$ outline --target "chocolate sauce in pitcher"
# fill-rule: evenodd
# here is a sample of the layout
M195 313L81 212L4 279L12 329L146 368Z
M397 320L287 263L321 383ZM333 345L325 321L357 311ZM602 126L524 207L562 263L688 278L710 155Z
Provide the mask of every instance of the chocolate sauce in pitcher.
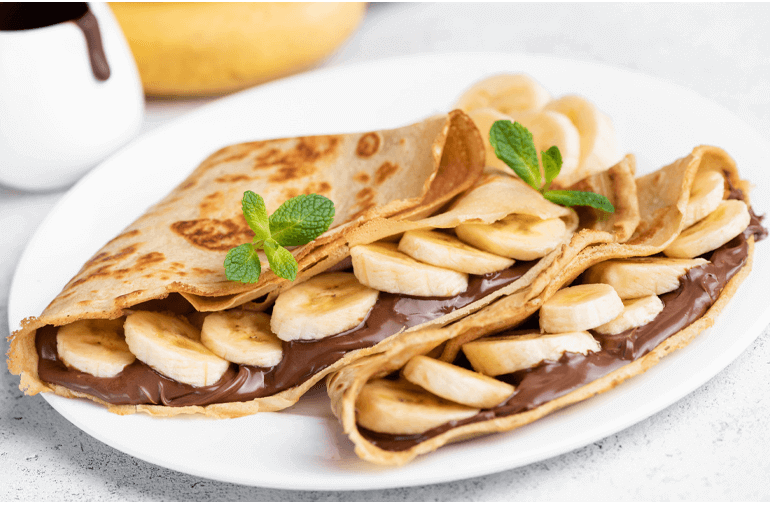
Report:
M18 31L38 29L66 22L73 22L83 32L88 50L91 68L95 78L100 81L106 81L110 76L110 70L104 50L99 27L97 19L86 2L65 3L47 2L34 3L0 2L0 31Z

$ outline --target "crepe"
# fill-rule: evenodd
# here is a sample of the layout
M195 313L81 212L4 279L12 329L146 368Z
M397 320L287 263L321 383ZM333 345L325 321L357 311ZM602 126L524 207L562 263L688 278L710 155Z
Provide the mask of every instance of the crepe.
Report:
M403 328L338 354L313 355L309 370L298 374L290 387L273 387L268 394L256 397L229 396L218 390L201 401L198 390L169 393L176 385L167 381L138 386L134 384L119 385L112 396L100 396L86 386L77 390L41 380L38 371L38 352L44 355L49 366L56 353L44 343L52 338L50 329L80 319L116 318L132 310L175 311L193 322L205 311L219 311L238 306L254 311L263 310L291 285L266 271L255 287L224 281L221 266L226 249L251 238L192 232L178 238L178 230L195 230L201 223L238 221L237 197L245 188L264 193L269 211L284 199L295 195L298 185L309 193L333 167L351 180L337 183L343 189L326 192L337 206L336 226L311 244L293 251L301 270L294 286L344 261L354 246L397 237L407 230L451 228L466 221L491 223L511 214L533 215L540 219L562 219L570 231L579 226L576 212L548 202L512 174L489 171L478 177L484 158L479 134L463 113L456 112L402 130L341 137L342 152L350 155L323 170L288 166L286 160L307 152L309 144L330 143L327 137L276 141L227 147L209 158L167 198L153 208L92 258L39 319L29 320L13 337L10 359L11 371L22 372L22 387L32 394L51 390L63 396L79 396L98 401L118 413L146 412L156 416L195 412L218 417L230 417L287 408L320 379L359 358L378 352ZM585 226L544 258L535 262L516 280L440 317L428 315L405 331L448 324L530 284L546 268L559 268L590 244L627 240L639 221L632 156L614 167L583 182L585 186L606 194L618 211L604 221L587 217ZM128 242L145 233L156 234L157 249L130 251L125 254L144 257L162 254L167 261L196 265L201 271L196 283L173 277L174 271L155 269L131 271L121 265L101 270L102 262L119 259ZM270 175L260 173L265 190L244 178L261 159L271 159ZM388 188L369 208L348 194L367 194ZM239 389L237 381L248 382L263 371L251 370L243 380L238 378L245 367L239 367L239 376L221 389ZM125 287L98 273L121 272L129 281ZM275 181L288 173L305 174L301 184ZM100 300L81 299L94 291L95 282L102 289ZM126 388L138 389L139 400L126 400ZM391 171L402 176L392 187L385 184ZM369 156L370 162L351 163L353 147L357 157ZM290 154L281 154L281 146L294 146ZM227 213L213 202L230 203ZM409 136L423 138L421 149ZM416 167L410 171L392 169L399 166ZM319 163L317 155L308 156L309 161ZM137 375L120 375L128 382ZM373 186L357 189L368 180ZM458 192L463 194L443 208ZM36 347L35 332L42 327ZM197 250L204 246L199 262ZM198 190L195 200L189 192Z
M362 359L327 377L327 388L335 415L340 419L344 432L354 444L356 454L368 461L385 465L401 465L449 443L494 432L508 431L532 422L552 412L610 389L656 364L662 357L686 345L696 336L711 325L750 271L753 253L754 235L765 233L754 221L742 234L746 260L733 269L733 274L718 293L711 293L717 276L709 273L692 281L706 294L704 314L690 316L691 321L650 350L624 349L634 357L631 361L587 383L578 381L541 401L531 400L531 407L517 406L516 393L496 408L484 410L465 421L453 421L418 435L390 436L365 430L357 424L357 402L365 385L372 380L404 373L403 368L414 356L427 355L451 363L456 359L463 344L516 327L538 311L556 292L576 279L588 268L609 259L651 256L662 251L682 232L691 188L697 173L715 170L725 174L728 186L723 197L740 197L748 204L749 182L740 179L735 163L722 149L700 145L689 155L653 173L637 179L641 220L632 237L625 243L614 242L588 246L564 263L556 262L539 272L537 278L523 288L445 328L424 330L405 334L391 342L381 353ZM527 374L536 373L537 367L520 373L519 380L526 380ZM549 366L558 367L573 362L563 359ZM661 324L654 321L648 325L655 332ZM597 222L598 226L606 228L612 224Z
M291 250L300 265L296 284L339 262L347 253L346 236L362 224L377 217L431 213L474 183L482 171L484 154L480 135L471 121L459 110L412 125L393 130L260 141L227 146L208 157L187 179L92 256L39 317L24 319L21 329L12 334L8 365L12 373L21 375L21 387L28 395L51 390L64 396L95 397L43 382L38 378L35 336L37 328L61 326L78 320L119 318L130 308L162 300L159 306L184 304L182 297L198 311L222 310L251 302L251 310L269 305L277 293L290 282L271 273L263 256L263 272L257 284L243 284L226 280L223 265L227 250L254 238L242 215L240 202L245 189L261 194L270 213L287 199L300 194L317 193L329 197L335 204L336 215L331 228L311 243ZM294 402L307 387L274 401L267 399L249 407L248 411L283 408ZM209 409L213 415L232 415L224 408ZM121 413L135 411L135 407L120 406L112 409ZM149 406L151 412L165 415L170 409Z

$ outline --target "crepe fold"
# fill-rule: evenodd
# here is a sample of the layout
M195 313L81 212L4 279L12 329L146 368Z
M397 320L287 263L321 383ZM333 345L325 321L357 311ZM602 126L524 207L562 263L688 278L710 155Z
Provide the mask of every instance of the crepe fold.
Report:
M419 455L431 452L446 444L490 433L508 431L527 424L562 408L608 390L655 365L662 357L686 345L696 336L711 325L750 271L753 253L754 233L748 229L741 235L746 253L745 261L732 275L704 313L643 354L636 356L626 364L589 382L571 387L543 402L533 402L533 408L484 411L467 421L449 423L417 436L388 436L366 431L357 424L356 403L363 387L371 380L395 375L415 356L428 355L451 363L455 360L462 344L516 327L538 311L545 301L560 289L568 285L589 267L609 259L649 256L659 253L681 233L692 184L697 173L713 170L723 173L728 181L725 199L737 188L748 205L749 182L740 179L735 163L724 150L710 146L698 146L688 155L655 172L636 179L641 219L633 231L619 223L595 221L593 226L606 230L613 229L619 235L629 239L589 245L566 257L555 259L524 287L444 328L430 328L401 335L379 353L362 359L327 377L327 389L335 415L339 418L344 432L354 444L356 455L368 461L385 465L403 465ZM612 183L614 176L591 182L593 189ZM580 216L591 223L592 216ZM514 395L501 405L509 405ZM587 180L577 184L586 188Z
M263 197L269 214L290 197L317 192L331 199L335 205L335 218L330 229L314 241L291 251L300 265L296 284L336 264L348 254L347 237L364 223L377 218L430 214L473 184L482 172L485 155L481 136L472 121L459 110L395 130L268 140L227 146L211 155L164 199L153 206L91 257L40 315L23 320L21 329L12 334L7 364L12 373L21 375L21 388L28 394L49 391L65 396L89 396L41 381L37 373L38 355L35 346L36 330L48 326L57 327L83 319L116 319L133 308L152 305L162 311L167 305L191 304L198 312L221 310L244 305L255 311L270 304L279 291L292 283L271 273L263 256L263 272L257 284L243 284L226 280L223 265L228 249L253 240L253 234L242 215L241 202L244 191L251 190ZM245 409L243 413L283 408L295 402L308 385L274 400L266 399ZM238 412L221 407L211 409L211 415L233 415ZM152 413L165 415L173 412L161 406L147 406ZM134 406L113 406L116 412L134 412ZM200 411L196 408L175 411Z

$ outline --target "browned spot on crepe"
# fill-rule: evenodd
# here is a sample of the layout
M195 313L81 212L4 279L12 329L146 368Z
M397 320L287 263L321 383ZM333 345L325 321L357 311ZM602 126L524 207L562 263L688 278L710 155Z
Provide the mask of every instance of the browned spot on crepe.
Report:
M132 304L135 300L139 299L144 292L144 290L136 290L129 293L116 297L116 301L118 306L127 306Z
M244 228L231 219L224 220L212 219L198 219L200 220L180 221L171 224L171 230L178 234L194 245L203 249L219 251L227 251L244 243L249 242L253 239L253 233L248 227Z
M300 191L296 188L288 188L281 193L285 200L287 200L293 198L299 195Z
M314 193L321 194L328 193L331 189L331 185L327 182L324 181L320 182L315 182L311 183L307 186L305 188L302 193L305 194L309 194Z
M139 230L134 229L134 230L127 231L117 236L111 240L106 244L108 246L118 241L124 240L125 239L134 237L140 234Z
M356 153L359 157L366 158L373 156L378 151L381 144L380 136L375 132L370 132L365 134L359 139L356 150Z
M380 185L397 172L399 168L397 164L385 162L376 170L375 175L375 184Z
M201 215L212 215L220 208L224 205L224 198L222 192L217 191L204 197L202 201L199 206Z
M135 267L140 267L151 264L160 262L165 260L165 255L160 252L151 252L141 256L136 260Z
M110 262L116 262L136 252L137 248L140 244L132 244L132 245L125 247L113 254L106 252L99 253L88 261L87 261L82 270L84 271L95 265Z
M337 136L320 136L316 137L300 137L294 149L287 152L274 149L269 152L270 156L266 156L262 161L262 166L258 162L255 168L259 168L263 166L278 166L277 170L268 180L273 183L282 183L311 175L316 171L315 162L325 157L334 156L341 139Z
M368 183L370 179L370 175L365 172L360 172L356 174L355 174L353 178L357 182L364 184Z
M250 177L243 174L233 174L229 175L224 175L216 178L215 181L221 183L231 183L242 182L250 180Z
M359 191L356 195L356 206L359 210L354 214L353 219L359 217L365 213L365 212L377 204L374 201L376 195L374 190L370 187L366 187Z

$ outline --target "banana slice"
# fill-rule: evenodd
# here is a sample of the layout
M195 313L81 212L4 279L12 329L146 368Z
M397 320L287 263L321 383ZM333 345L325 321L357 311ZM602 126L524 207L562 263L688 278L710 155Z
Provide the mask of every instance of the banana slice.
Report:
M581 151L581 137L579 131L566 115L553 111L546 110L531 114L521 114L514 118L532 133L534 142L538 153L548 150L552 146L558 146L561 154L563 163L559 175L555 180L561 183L572 180L574 174L579 167ZM540 160L541 173L544 173L542 166L542 160Z
M360 283L352 273L338 272L318 275L281 293L275 301L270 325L273 332L283 341L302 340L316 340L343 332L356 327L365 320L377 300L379 292Z
M612 286L605 284L583 284L562 289L558 291L541 306L540 313L540 328L547 333L555 333L579 331L591 329L611 321L622 313L624 306L620 298Z
M623 300L624 309L622 313L616 318L608 323L602 325L595 328L597 332L610 335L614 335L628 330L634 328L642 326L652 321L664 309L664 304L658 296L654 295L650 295L642 298Z
M470 111L468 115L476 125L480 132L484 141L486 153L485 160L485 165L489 167L493 167L510 174L512 170L505 163L496 156L494 149L489 140L489 133L494 122L501 120L515 121L512 117L502 113L495 109L490 107L486 107Z
M550 101L550 94L538 83L527 75L521 74L501 74L486 78L476 83L461 96L455 107L461 109L466 112L470 112L480 108L491 107L505 114L512 115L519 112L538 111Z
M396 244L381 242L372 244L355 246L350 250L355 277L363 284L385 292L427 297L445 297L454 296L465 291L468 286L468 275L466 274L420 262L398 251Z
M691 259L672 259L657 257L634 258L615 260L609 260L590 267L584 275L584 283L599 283L611 285L622 299L631 299L663 294L678 289L680 282L680 278L692 268L709 262L701 258Z
M57 336L57 351L60 358L67 366L97 377L114 377L135 360L135 356L131 353L125 339L123 329L124 318L112 320L83 320L71 323L58 329Z
M586 331L555 334L543 334L537 333L499 337L487 337L462 345L463 352L475 370L489 376L497 376L514 372L532 367L544 360L556 361L566 352L585 354L589 351L599 352L600 344Z
M283 358L282 341L270 330L270 317L266 313L246 311L225 311L211 313L205 317L201 331L201 342L216 355L231 362L259 367L271 367L277 365Z
M392 381L379 379L368 382L362 389L356 402L357 422L363 427L376 432L391 434L419 434L448 422L462 420L477 414L479 409L457 404L440 398L405 381Z
M450 235L434 231L419 230L406 232L399 242L398 249L413 258L428 264L470 274L482 275L503 270L513 265L514 260L483 251L470 246Z
M479 408L491 408L497 406L513 394L514 387L506 383L454 365L425 356L415 356L405 366L402 373L404 378L413 383L442 398L461 404Z
M709 263L705 260L700 258L689 260L662 258L630 258L626 259L605 261L589 268L583 276L583 282L590 284L608 284L613 287L620 297L625 300L631 298L640 298L651 295L660 295L674 290L679 287L679 278L685 274L692 268Z
M569 232L563 220L559 218L543 220L536 217L522 214L514 214L492 224L464 223L455 228L455 232L460 240L488 252L513 259L527 261L543 257L554 249L566 239Z
M725 178L720 172L712 170L704 173L699 173L696 177L691 188L689 201L687 207L683 228L688 228L716 210L723 199L725 183Z
M589 175L597 173L610 167L620 160L622 156L614 127L609 117L604 114L586 99L573 95L568 95L552 101L545 105L544 110L559 112L568 117L578 130L580 137L580 159L579 168L573 175L574 180L566 181L563 183L568 185Z
M696 224L686 229L663 251L666 256L677 258L693 258L714 250L730 241L744 231L749 224L751 218L746 204L739 200L727 200L721 202L717 209Z
M124 326L126 341L130 350L140 360L160 373L179 382L199 387L212 385L219 381L231 363L214 354L200 342L200 332L192 325L176 317L157 312L137 311L127 317Z

